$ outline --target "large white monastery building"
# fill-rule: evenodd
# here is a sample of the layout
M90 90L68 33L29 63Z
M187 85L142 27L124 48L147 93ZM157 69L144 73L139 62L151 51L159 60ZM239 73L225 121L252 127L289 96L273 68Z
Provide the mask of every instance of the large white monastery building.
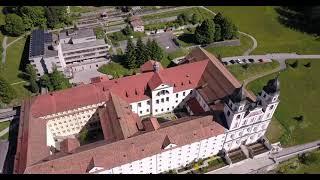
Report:
M159 63L150 60L140 67L140 74L111 80L105 77L98 77L93 79L91 84L78 86L73 88L42 95L25 100L21 108L21 113L16 157L14 173L86 173L109 174L155 174L182 167L194 161L212 156L222 152L227 153L238 149L242 146L248 146L265 139L264 135L279 102L279 82L277 78L269 81L257 97L247 91L223 65L211 54L200 48L196 48L186 57L187 63L175 67L164 69ZM94 132L96 141L87 143L79 142L79 136L83 131ZM176 118L172 120L165 120L162 115L172 113L176 114Z

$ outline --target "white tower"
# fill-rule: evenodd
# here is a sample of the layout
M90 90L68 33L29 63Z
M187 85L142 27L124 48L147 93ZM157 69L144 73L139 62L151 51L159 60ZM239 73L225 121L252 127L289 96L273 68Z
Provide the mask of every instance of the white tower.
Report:
M244 116L246 111L245 107L247 103L245 92L243 85L239 88L235 89L233 93L228 97L227 101L224 106L224 113L228 126L229 130L235 129L239 127L240 127L240 123Z
M266 86L264 86L262 91L257 98L258 102L262 105L264 113L264 120L272 118L273 115L277 106L279 103L280 87L280 83L278 75L275 79L269 80Z

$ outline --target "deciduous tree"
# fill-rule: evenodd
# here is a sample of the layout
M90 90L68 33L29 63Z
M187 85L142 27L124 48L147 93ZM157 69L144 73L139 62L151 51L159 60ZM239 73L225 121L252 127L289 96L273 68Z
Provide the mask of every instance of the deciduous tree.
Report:
M213 42L214 41L215 31L215 25L213 21L208 19L204 21L203 21L201 25L196 28L195 33L195 38L198 43L203 44L208 44Z
M15 90L13 88L7 81L7 80L0 76L0 101L3 103L8 104L15 98L16 94Z
M21 17L15 14L9 14L7 15L6 15L4 28L5 32L12 36L17 36L22 35L25 31L25 25Z

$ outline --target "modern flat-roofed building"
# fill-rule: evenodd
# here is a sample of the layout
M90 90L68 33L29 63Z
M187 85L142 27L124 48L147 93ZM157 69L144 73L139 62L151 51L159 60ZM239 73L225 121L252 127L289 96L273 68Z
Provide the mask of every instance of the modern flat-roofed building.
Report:
M222 152L233 152L261 141L266 142L264 135L279 102L280 85L278 78L269 81L257 97L245 89L240 83L223 65L217 58L201 48L196 48L187 57L188 63L170 68L162 68L160 64L155 61L150 61L141 66L140 74L110 80L106 77L99 77L92 79L93 83L30 98L24 101L21 107L18 140L13 173L85 173L108 174L139 174L160 173L173 169L180 168L200 159L204 159ZM175 120L163 120L163 115L170 113L178 114ZM88 132L88 142L83 142L83 132Z
M76 72L83 71L91 69L96 69L102 65L108 63L110 60L109 50L110 46L102 39L96 39L93 29L85 29L77 30L72 29L61 31L58 35L53 33L46 32L42 30L33 30L30 41L29 60L32 65L36 68L38 76L42 76L43 74L52 72L53 67L57 67L58 70L62 72L68 77L72 77L73 73Z

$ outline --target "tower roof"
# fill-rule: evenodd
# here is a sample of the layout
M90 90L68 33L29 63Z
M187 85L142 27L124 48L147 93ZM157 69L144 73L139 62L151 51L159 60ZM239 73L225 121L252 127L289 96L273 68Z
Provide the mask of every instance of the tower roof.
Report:
M280 86L279 75L278 73L277 77L268 81L267 85L263 87L263 89L266 93L270 94L278 92L280 90Z
M246 100L245 88L244 87L242 83L241 87L235 89L234 92L230 95L230 99L234 102L240 102L244 100Z

